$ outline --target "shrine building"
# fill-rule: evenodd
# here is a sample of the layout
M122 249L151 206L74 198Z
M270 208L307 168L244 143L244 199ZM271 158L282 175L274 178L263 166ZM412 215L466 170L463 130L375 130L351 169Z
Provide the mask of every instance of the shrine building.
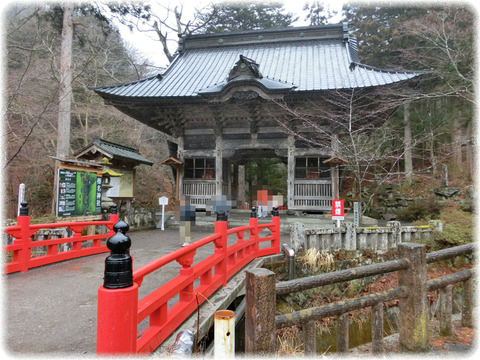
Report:
M313 103L322 106L322 94L333 90L371 88L407 81L419 76L420 72L381 70L359 62L356 39L349 35L347 23L330 25L232 32L185 36L180 41L176 57L163 73L144 79L124 84L98 87L92 89L105 100L105 104L111 105L140 122L169 135L175 140L169 144L174 150L172 155L183 163L178 176L178 187L181 194L190 196L192 204L202 209L213 195L226 195L242 204L245 200L245 162L252 158L280 158L287 166L287 205L290 210L323 211L331 209L331 200L339 195L339 166L342 162L341 154L337 154L335 144L315 146L306 142L313 128L303 128L300 120L294 132L282 126L282 121L295 121L291 113L282 110L281 103L294 108L301 108Z

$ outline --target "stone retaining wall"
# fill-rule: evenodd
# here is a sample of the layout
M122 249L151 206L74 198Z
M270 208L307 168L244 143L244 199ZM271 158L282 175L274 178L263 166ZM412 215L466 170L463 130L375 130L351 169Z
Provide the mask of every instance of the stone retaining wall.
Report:
M142 208L136 209L132 208L123 213L120 214L120 218L124 221L129 225L130 229L155 228L159 219L156 216L157 210L153 209L148 209Z
M385 251L391 249L395 249L400 242L414 242L421 239L428 239L434 230L442 231L444 225L439 221L435 220L431 220L427 226L401 226L401 222L393 221L388 222L386 227L361 227L355 228L351 222L347 222L340 228L335 227L325 228L306 228L304 224L298 222L294 223L291 229L291 238L292 246L295 251L305 251L311 248L315 248L321 251L356 250L370 249L375 251L380 250Z

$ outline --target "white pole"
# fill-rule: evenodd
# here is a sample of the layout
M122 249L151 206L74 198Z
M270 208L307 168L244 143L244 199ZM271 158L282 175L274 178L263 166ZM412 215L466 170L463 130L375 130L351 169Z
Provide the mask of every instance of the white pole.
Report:
M217 359L226 358L230 358L234 357L235 353L235 313L230 310L220 310L215 312L214 317L214 358Z
M161 230L164 231L164 221L165 223L164 219L165 215L164 210L165 210L165 206L166 205L162 204L162 213L161 226Z
M23 183L19 184L18 195L17 212L17 216L20 216L20 212L21 204L24 200L25 198L25 185L26 184Z

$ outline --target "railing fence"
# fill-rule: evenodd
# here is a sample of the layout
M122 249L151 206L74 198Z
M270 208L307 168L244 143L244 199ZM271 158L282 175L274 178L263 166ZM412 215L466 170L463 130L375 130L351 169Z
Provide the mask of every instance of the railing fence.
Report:
M131 258L129 254L130 239L125 234L124 227L120 226L116 234L108 240L107 245L111 252L110 256L106 258L105 281L98 291L97 342L97 354L118 354L151 353L186 319L211 295L220 287L226 285L229 279L255 258L280 253L280 218L277 210L272 211L272 222L267 224L259 224L254 208L248 225L231 229L228 229L225 213L221 212L217 214L214 234L194 242L157 259L133 271ZM139 288L145 277L172 262L182 265L178 275L141 299L138 299ZM194 257L198 248L214 243L214 253L194 265ZM137 334L137 324L148 318L148 326ZM236 237L236 243L228 247L227 241L230 236ZM178 295L178 301L169 307L168 301ZM269 229L271 234L264 236L260 235L263 229ZM270 246L260 248L259 243L270 242Z
M108 252L106 245L102 244L102 240L106 239L114 234L113 229L114 224L118 222L117 205L112 206L110 219L106 221L65 222L42 224L31 224L26 201L21 203L20 214L17 218L17 225L9 226L2 229L4 233L14 238L13 243L2 246L4 257L12 257L4 264L4 273L9 274L15 272L25 272L32 268L85 256ZM105 226L109 231L105 234L82 235L83 230L90 226ZM46 248L46 252L38 252L39 248ZM45 239L47 233L51 233L49 239ZM34 241L33 237L37 234L38 240ZM69 232L73 234L70 237Z
M274 273L265 269L247 271L246 294L246 329L255 329L246 332L246 354L259 355L275 354L275 329L299 324L303 329L305 354L316 354L316 335L314 322L323 318L333 316L337 316L337 352L344 352L348 351L348 312L372 306L372 352L377 353L383 352L383 303L393 300L399 299L399 341L402 348L411 351L424 351L428 349L428 324L427 291L440 290L440 327L442 335L450 335L452 330L451 324L452 312L452 284L463 283L462 325L468 327L472 327L472 312L473 306L472 281L473 271L466 270L427 281L427 264L474 252L474 244L465 245L426 254L425 246L412 243L403 243L398 245L399 259L386 262L276 283ZM284 294L342 282L394 271L398 271L398 287L390 290L335 302L286 314L275 315L276 295ZM269 299L260 303L260 299ZM260 281L263 286L256 286ZM275 289L272 295L272 285Z

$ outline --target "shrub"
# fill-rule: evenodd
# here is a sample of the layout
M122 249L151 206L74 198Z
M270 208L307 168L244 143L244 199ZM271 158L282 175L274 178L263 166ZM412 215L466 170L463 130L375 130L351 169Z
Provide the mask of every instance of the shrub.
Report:
M401 221L407 221L412 222L418 220L427 220L431 219L438 218L442 209L442 205L437 201L433 198L427 198L422 200L417 200L411 203L405 208L397 212L397 219Z
M460 245L473 242L474 238L474 229L473 214L457 209L448 208L440 214L440 219L443 223L443 232L435 232L433 236L433 240L437 247L447 247Z

